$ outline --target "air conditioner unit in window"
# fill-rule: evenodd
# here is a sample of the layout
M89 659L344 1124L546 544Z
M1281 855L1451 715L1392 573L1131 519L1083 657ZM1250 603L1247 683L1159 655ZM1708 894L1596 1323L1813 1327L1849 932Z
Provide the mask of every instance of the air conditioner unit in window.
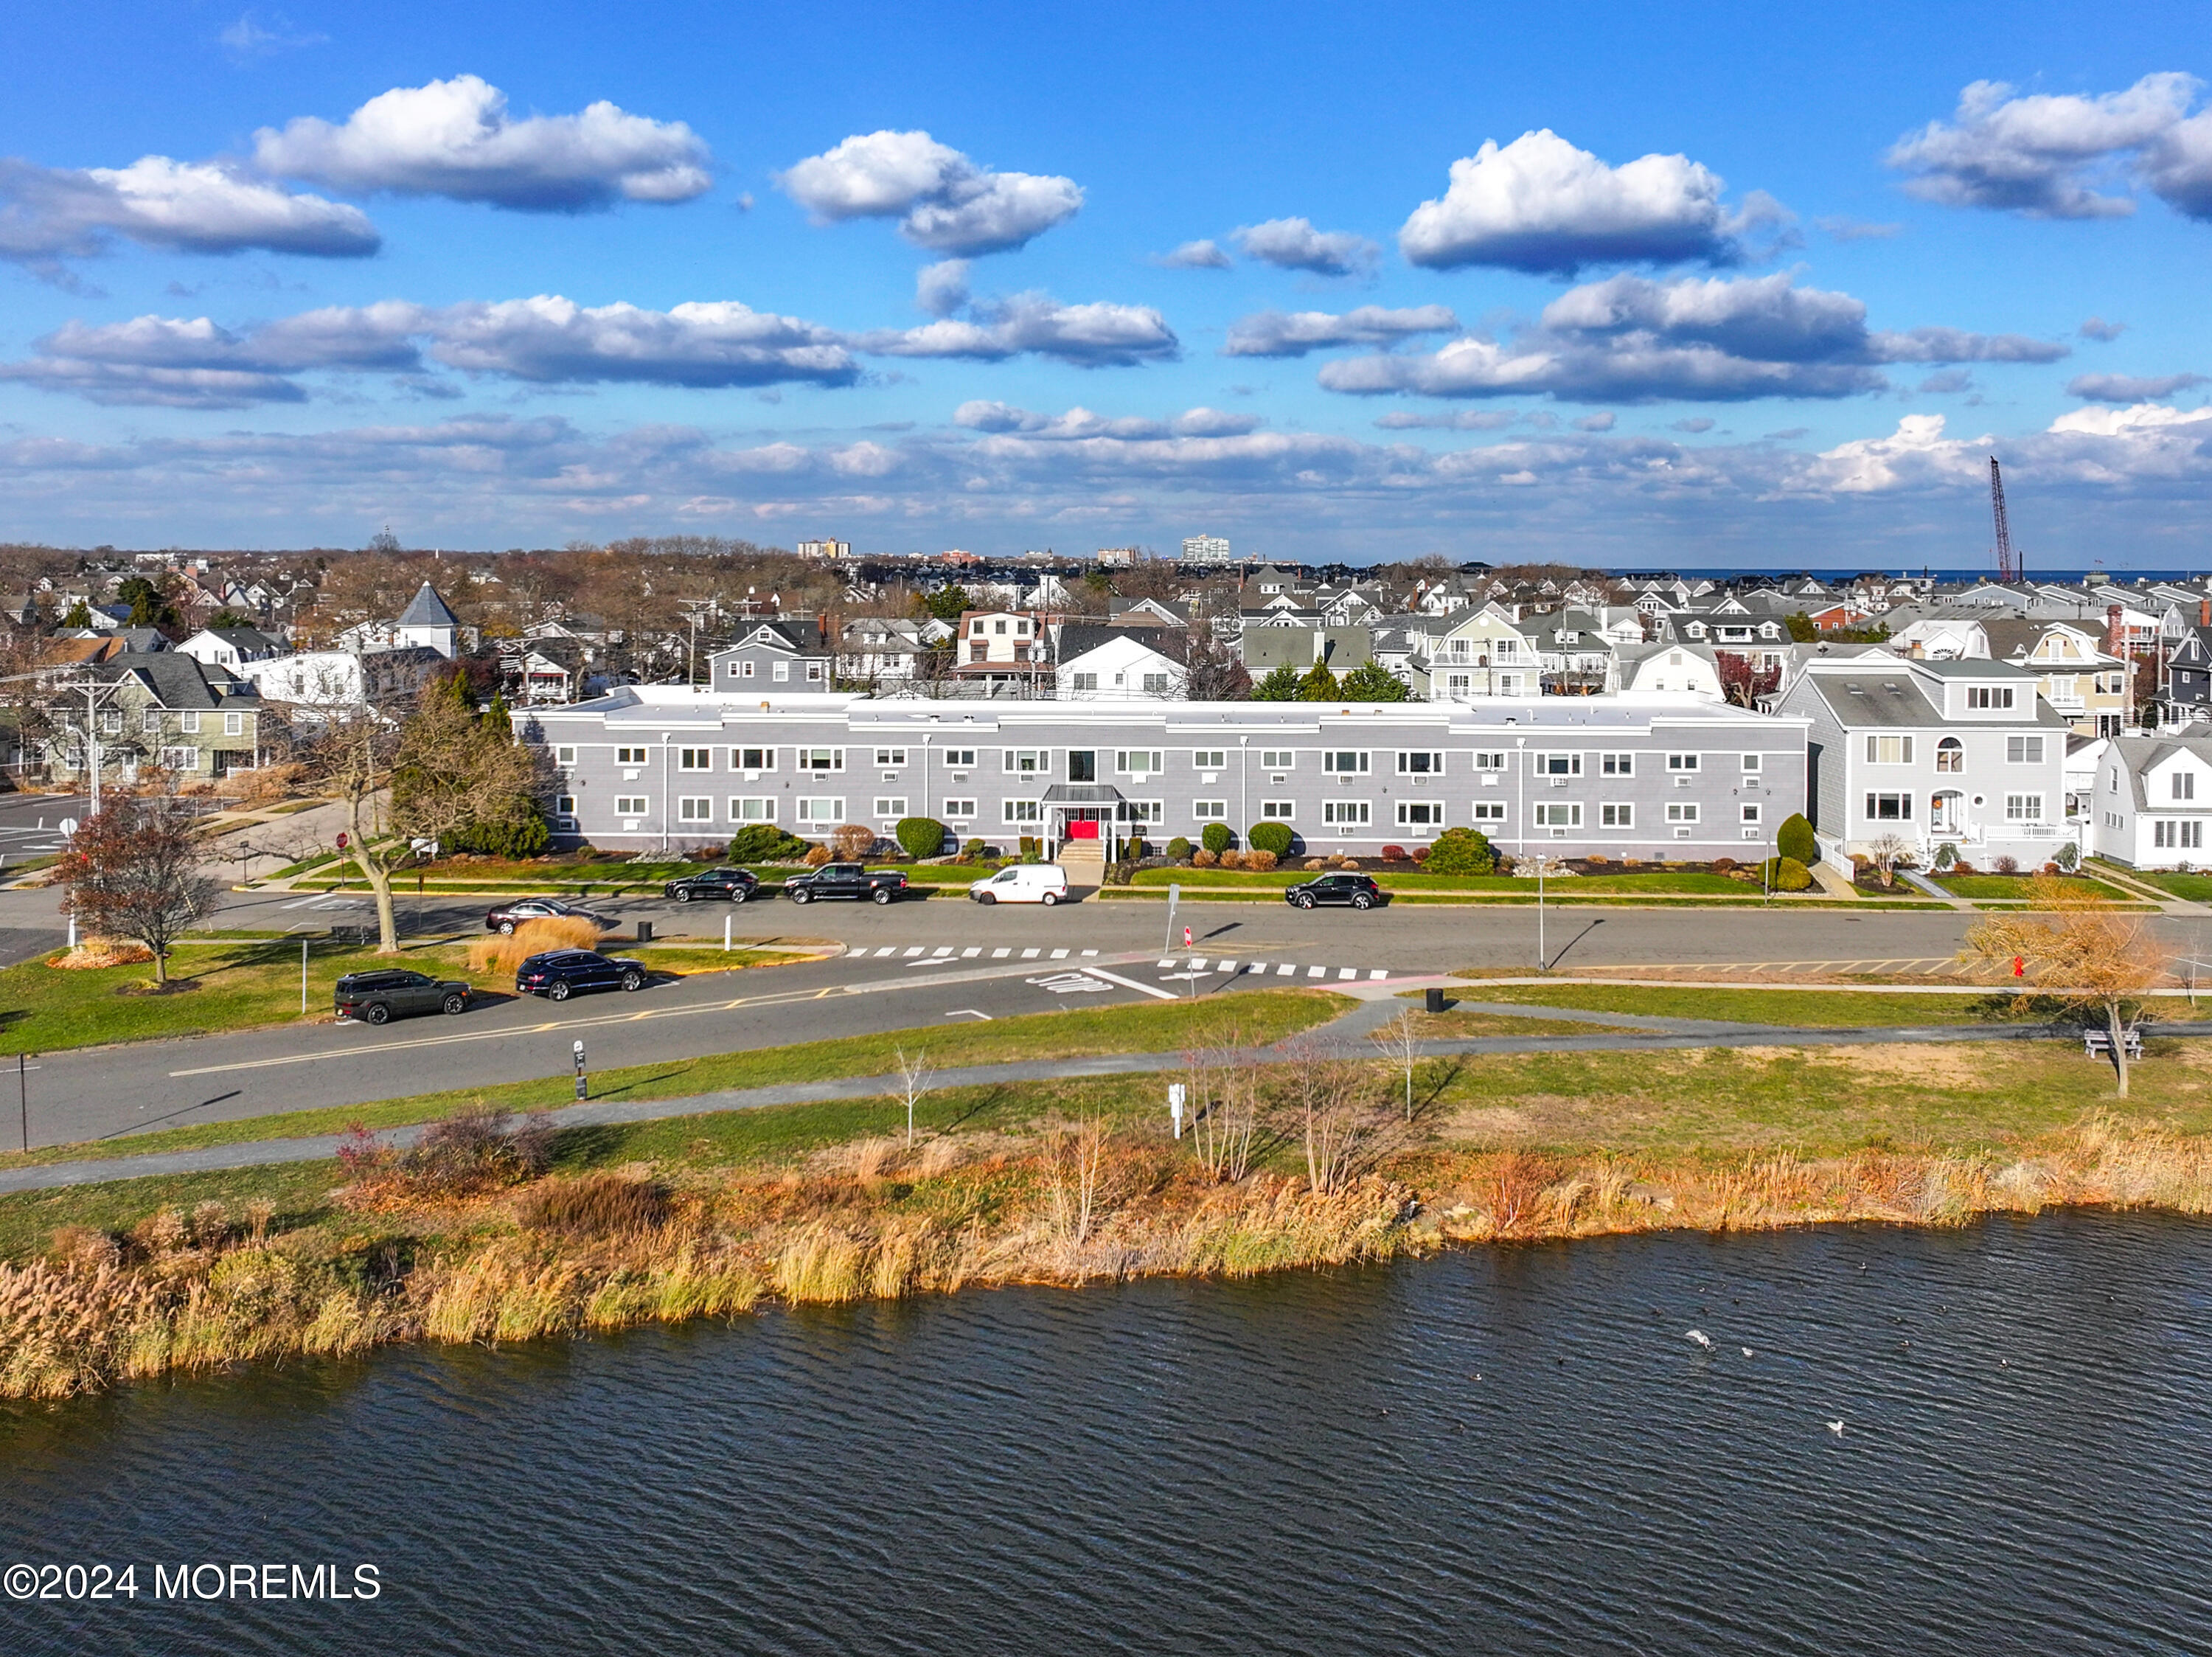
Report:
M1692 831L1689 826L1676 827L1674 832L1674 838L1680 839L1687 839L1692 838Z
M1674 779L1676 787L1688 787L1692 785L1696 779L1693 774L1677 774Z
M1753 827L1746 827L1741 832L1741 838L1747 841L1758 841L1764 838L1763 830Z
M1569 786L1571 779L1565 777L1558 777L1549 779L1551 786L1554 788L1565 788Z
M1551 838L1566 838L1568 831L1562 827L1555 827L1551 830Z
M1285 776L1281 774L1270 775L1269 780L1270 783L1275 785L1284 784L1286 781Z

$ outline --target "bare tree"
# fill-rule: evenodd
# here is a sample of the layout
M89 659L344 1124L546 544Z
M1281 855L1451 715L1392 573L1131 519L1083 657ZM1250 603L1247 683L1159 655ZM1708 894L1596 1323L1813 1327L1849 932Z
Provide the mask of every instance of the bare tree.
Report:
M1413 1009L1409 1006L1382 1027L1370 1033L1369 1039L1394 1070L1403 1070L1403 1119L1410 1124L1413 1118L1413 1083L1420 1057L1420 1030Z
M1110 1131L1103 1114L1094 1113L1081 1119L1073 1128L1056 1130L1051 1139L1054 1229L1062 1240L1079 1248L1089 1240L1101 1206L1101 1173Z
M1901 864L1911 862L1913 854L1912 844L1893 832L1881 837L1870 844L1869 854L1886 889L1893 886L1895 871Z
M1232 1026L1218 1047L1192 1050L1185 1054L1186 1088L1193 1118L1190 1130L1194 1154L1212 1179L1227 1184L1243 1180L1249 1172L1257 1134L1259 1092L1255 1069L1243 1053L1240 1033Z
M2030 883L2030 907L2026 911L1992 914L1968 930L1961 960L2012 977L2034 975L2036 994L2057 997L2067 1004L2101 1010L2111 1044L2119 1096L2128 1095L2130 1077L2124 1020L2127 1008L2167 977L2172 953L2158 941L2140 915L2113 912L2057 878L2038 876Z
M1189 701L1248 700L1253 682L1237 652L1214 637L1206 624L1194 622L1191 627L1164 629L1157 643L1159 650L1183 668L1183 695Z
M1315 1045L1300 1044L1291 1063L1283 1067L1288 1107L1300 1133L1310 1187L1319 1195L1333 1195L1344 1190L1391 1147L1383 1132L1389 1118L1376 1107L1370 1076L1360 1065L1330 1057Z
M171 795L118 793L72 836L60 868L68 911L91 932L128 937L143 943L152 954L157 984L167 985L167 957L174 938L216 905L220 884L202 872L192 817Z
M907 1121L907 1146L911 1148L915 1137L915 1113L917 1102L930 1091L931 1069L927 1061L926 1050L920 1051L910 1059L899 1046L895 1049L896 1064L900 1077Z

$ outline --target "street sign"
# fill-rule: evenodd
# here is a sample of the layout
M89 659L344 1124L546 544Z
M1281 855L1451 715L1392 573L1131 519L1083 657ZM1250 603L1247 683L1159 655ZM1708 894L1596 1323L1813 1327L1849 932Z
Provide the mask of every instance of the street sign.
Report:
M1169 1100L1174 1127L1174 1136L1179 1142L1182 1130L1182 1121L1187 1095L1185 1084L1178 1082L1169 1084Z
M336 838L336 845L340 850L343 850L349 844L349 836L344 832L339 832Z
M588 1098L585 1045L581 1039L576 1039L573 1045L574 1072L574 1098L580 1102Z
M73 836L79 827L79 820L72 817L63 817L58 825L60 832L65 838Z

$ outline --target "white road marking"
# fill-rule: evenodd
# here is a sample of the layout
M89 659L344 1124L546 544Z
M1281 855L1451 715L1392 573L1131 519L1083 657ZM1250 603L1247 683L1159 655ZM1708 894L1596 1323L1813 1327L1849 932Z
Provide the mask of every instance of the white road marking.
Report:
M991 1021L991 1016L976 1009L954 1009L944 1014L945 1017L968 1016L983 1021Z
M916 946L906 948L903 952L904 957L909 959L919 957L924 953L923 947Z
M1358 969L1346 967L1340 969L1338 975L1340 981L1346 981L1358 979Z
M1066 948L1059 948L1052 951L1049 958L1056 960L1066 959L1071 952Z
M1012 953L1011 947L1000 947L993 949L991 953L992 959L1003 959L1008 958Z
M874 958L878 959L889 958L896 953L896 946L885 946L878 948L874 952Z
M1024 947L1021 952L1021 959L1025 960L1037 959L1042 952L1040 947Z
M1234 976L1237 971L1237 964L1233 960L1220 960L1214 970L1219 972Z
M1093 993L1105 993L1110 987L1082 972L1068 972L1042 978L1027 979L1026 983L1054 994Z
M1163 959L1158 962L1158 969L1164 971L1172 970L1176 964L1172 959Z
M1268 968L1268 963L1261 961L1248 963L1245 970L1249 972L1264 976Z
M981 949L980 946L972 946L962 949L961 953L962 959L972 959L981 956Z
M947 945L938 947L933 953L936 958L941 959L951 956L953 953L953 946Z
M1094 958L1100 953L1095 949L1085 949L1080 952L1081 955L1085 958Z
M1297 971L1295 965L1286 963L1279 966L1277 970L1277 976L1288 977L1294 976Z
M1176 1000L1179 998L1174 993L1126 978L1097 966L1089 966L1081 970L1085 972L1158 999ZM1171 962L1164 964L1171 966Z
M1316 979L1325 978L1328 970L1325 966L1316 966L1310 967L1308 971L1309 978Z
M1380 969L1374 969L1370 971L1368 975L1370 981L1382 981L1386 980L1389 975L1387 970Z

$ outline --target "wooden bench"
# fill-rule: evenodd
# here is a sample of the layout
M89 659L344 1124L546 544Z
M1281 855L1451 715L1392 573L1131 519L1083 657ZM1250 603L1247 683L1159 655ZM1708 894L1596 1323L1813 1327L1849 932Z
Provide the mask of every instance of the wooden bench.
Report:
M2108 1058L2111 1053L2112 1041L2109 1031L2090 1027L2083 1032L2085 1055L2093 1058ZM2139 1028L2130 1027L2122 1033L2126 1056L2132 1059L2142 1057L2142 1039Z

